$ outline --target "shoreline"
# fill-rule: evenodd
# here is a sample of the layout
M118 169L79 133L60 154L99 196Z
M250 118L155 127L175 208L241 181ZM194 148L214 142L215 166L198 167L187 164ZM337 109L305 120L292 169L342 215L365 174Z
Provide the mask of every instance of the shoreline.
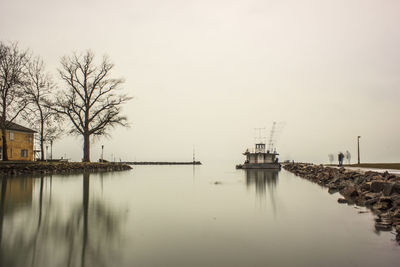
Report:
M316 165L300 163L290 163L283 166L284 169L321 186L328 188L328 192L331 194L338 192L344 197L338 199L338 203L367 207L375 216L375 229L378 231L392 231L393 228L396 232L396 240L400 245L400 176L386 172L382 173L371 171L367 171L363 172L355 170L347 170L344 168L327 167L322 165Z
M116 163L110 163L88 162L2 162L0 165L0 177L15 177L20 175L24 175L51 174L64 174L82 172L103 172L118 171L129 170L133 168L126 164Z

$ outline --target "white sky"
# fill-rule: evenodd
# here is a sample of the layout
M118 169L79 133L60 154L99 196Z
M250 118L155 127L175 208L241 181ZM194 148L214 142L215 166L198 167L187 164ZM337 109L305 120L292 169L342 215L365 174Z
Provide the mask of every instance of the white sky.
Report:
M329 153L349 150L356 161L356 136L361 135L362 162L400 162L399 100L400 94L400 1L394 0L263 0L168 0L115 1L75 0L64 1L48 0L0 0L0 41L18 41L21 48L27 48L43 58L59 85L63 86L57 75L60 58L75 51L93 50L99 58L106 53L116 65L114 76L126 78L125 91L134 98L124 109L132 125L129 129L117 128L111 132L112 137L99 139L92 146L92 161L99 159L102 143L105 147L105 158L110 159L112 155L123 160L191 160L193 143L198 158L204 162L230 161L240 163L243 159L242 152L253 143L257 127L267 127L267 136L273 121L284 121L286 125L277 143L277 148L281 159L294 159L300 161L327 162ZM75 160L82 158L82 140L77 137L65 137L54 145L54 157L66 156Z

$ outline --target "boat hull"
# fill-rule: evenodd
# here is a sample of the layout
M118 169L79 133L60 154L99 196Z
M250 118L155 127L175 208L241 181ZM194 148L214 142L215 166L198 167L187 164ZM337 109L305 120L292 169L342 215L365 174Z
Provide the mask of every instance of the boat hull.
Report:
M244 163L246 164L241 164L236 166L237 169L279 169L281 168L281 164L277 163Z

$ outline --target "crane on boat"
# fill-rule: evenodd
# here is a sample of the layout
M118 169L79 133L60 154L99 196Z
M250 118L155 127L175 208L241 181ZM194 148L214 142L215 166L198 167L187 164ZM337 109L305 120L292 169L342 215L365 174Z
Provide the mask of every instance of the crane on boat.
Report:
M271 128L270 133L267 149L267 150L271 152L276 151L276 149L275 144L276 144L280 134L282 131L285 124L284 122L278 122L274 121Z

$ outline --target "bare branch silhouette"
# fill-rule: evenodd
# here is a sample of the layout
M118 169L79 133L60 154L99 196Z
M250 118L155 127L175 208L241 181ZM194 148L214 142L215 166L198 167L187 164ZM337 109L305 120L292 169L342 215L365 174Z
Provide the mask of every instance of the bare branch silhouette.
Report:
M95 55L90 51L86 51L82 56L75 53L71 56L66 56L62 58L59 73L61 78L67 86L62 90L58 96L53 109L67 117L71 121L72 125L70 133L78 134L83 136L83 161L87 162L90 161L90 136L97 136L106 135L110 129L118 125L127 127L128 125L126 116L121 115L121 106L132 98L124 94L116 94L120 87L124 83L123 79L117 79L111 78L111 72L115 66L109 61L108 57L104 56L100 64L96 65L94 61Z
M8 161L6 130L11 123L16 119L27 106L29 102L24 93L24 87L26 83L27 65L29 61L29 56L28 51L21 51L19 48L17 43L12 43L8 45L0 42L0 126L2 134L2 157L4 161Z
M36 139L39 143L41 154L41 160L44 160L44 145L46 141L51 142L58 138L62 134L61 122L62 118L59 113L55 112L51 107L50 101L52 96L55 92L56 88L55 84L48 73L46 73L45 66L42 60L38 56L29 62L27 70L27 82L25 88L26 95L30 103L23 115L24 119L29 123L30 127L37 131Z

